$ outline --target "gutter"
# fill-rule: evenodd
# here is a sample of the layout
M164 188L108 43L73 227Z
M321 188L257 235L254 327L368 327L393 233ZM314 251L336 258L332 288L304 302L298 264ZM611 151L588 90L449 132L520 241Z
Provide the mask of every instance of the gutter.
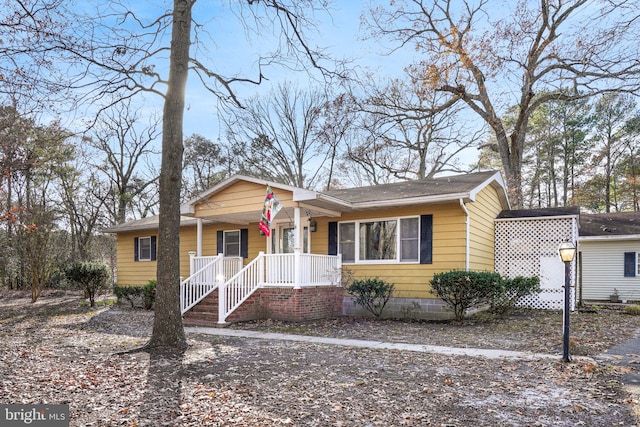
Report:
M470 250L470 215L468 210L465 205L463 198L460 198L459 201L460 205L466 216L465 223L466 229L465 234L466 232L465 241L465 270L469 272L470 264L469 265L470 258L469 254Z
M636 240L640 240L640 234L627 235L623 235L610 235L588 236L579 236L578 241L581 242L592 242L613 241L621 241Z

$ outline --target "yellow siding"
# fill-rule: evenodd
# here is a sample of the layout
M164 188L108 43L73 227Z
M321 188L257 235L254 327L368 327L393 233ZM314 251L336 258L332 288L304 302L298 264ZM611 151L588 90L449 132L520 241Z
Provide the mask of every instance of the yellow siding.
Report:
M494 247L495 225L495 219L503 208L499 199L498 194L494 188L487 186L477 195L475 202L466 205L470 215L470 264L469 266L471 270L479 270L494 271L494 259L495 251Z
M244 181L239 181L211 196L208 200L198 203L195 207L196 217L205 217L211 215L231 215L240 212L247 211L247 207L262 207L264 202L265 196L266 186ZM293 200L293 193L289 191L278 189L277 196L283 207L289 207L297 205Z
M149 280L156 278L156 273L157 261L134 261L134 237L142 237L157 236L157 230L148 230L146 231L119 233L117 236L117 285L144 285Z
M428 284L435 273L455 269L465 269L466 235L466 216L458 202L416 207L407 207L345 213L339 218L313 217L317 224L317 231L310 234L311 253L328 254L328 223L332 221L349 221L403 217L429 214L433 215L433 264L406 263L378 264L345 264L344 268L356 278L379 277L396 285L396 297L425 298L433 297ZM472 270L494 270L494 219L502 209L497 192L492 187L486 187L477 196L476 201L466 204L470 217L470 256L469 265ZM202 203L196 211L199 217L209 212L222 213L221 209L228 213L241 210L246 210L246 206L261 205L264 199L265 186L245 182L239 182L215 195L206 203ZM133 238L158 234L156 232L144 231L118 234L118 284L143 284L156 277L156 262L133 262ZM267 252L267 238L259 234L257 223L242 226L225 224L203 225L203 255L216 255L217 230L227 230L248 229L248 255L245 264L255 258L261 250ZM196 226L181 228L180 258L181 276L186 277L189 273L189 262L188 251L196 251ZM282 203L293 205L291 192L279 191L278 197Z
M148 280L156 279L157 261L134 261L134 238L157 235L157 230L119 233L117 237L117 285L139 285L146 284ZM259 251L266 251L266 237L259 234L257 223L246 226L230 225L203 225L203 232L202 255L207 256L217 255L217 230L237 230L243 228L248 228L249 258L245 260L245 264L257 256ZM195 225L181 228L180 237L180 275L185 278L189 276L189 252L197 250L197 229Z
M422 298L431 298L429 283L435 273L455 269L463 269L465 265L465 216L458 203L418 207L406 207L372 211L345 213L338 219L318 218L318 232L312 234L312 252L327 254L328 246L327 222L332 221L351 221L367 219L376 219L433 214L433 264L406 263L380 264L344 264L344 268L352 273L355 278L377 277L395 284L396 290L395 297Z

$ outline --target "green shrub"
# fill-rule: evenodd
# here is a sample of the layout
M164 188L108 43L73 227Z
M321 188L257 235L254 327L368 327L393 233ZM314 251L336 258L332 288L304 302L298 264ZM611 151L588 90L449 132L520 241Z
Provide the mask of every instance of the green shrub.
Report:
M431 287L436 296L441 299L453 310L455 319L459 321L463 320L468 309L475 308L491 304L495 295L499 295L502 291L504 285L502 277L497 273L454 270L449 272L437 273L430 282Z
M630 305L625 307L624 312L627 314L636 315L640 315L640 305Z
M355 297L355 303L361 306L376 317L380 317L388 301L392 295L395 289L394 284L388 283L378 278L367 278L360 280L353 280L346 288L347 292Z
M146 285L135 285L114 286L114 293L117 297L119 301L125 300L129 302L132 308L139 306L148 309L152 309L155 299L156 280L149 280Z
M67 279L73 286L84 291L86 296L89 298L91 307L95 307L95 298L108 289L108 283L110 276L109 269L107 265L101 263L91 262L77 262L66 267L64 272Z
M149 280L148 282L142 289L143 304L144 308L148 310L152 308L155 300L156 288L156 280Z
M119 302L122 302L124 300L128 301L133 309L138 301L138 300L141 295L141 286L120 286L116 285L114 288L114 293L118 299Z
M512 279L502 278L503 283L501 287L496 287L496 291L491 302L491 312L500 316L504 316L513 310L518 301L523 297L536 294L541 292L540 281L539 277L527 277L519 276Z

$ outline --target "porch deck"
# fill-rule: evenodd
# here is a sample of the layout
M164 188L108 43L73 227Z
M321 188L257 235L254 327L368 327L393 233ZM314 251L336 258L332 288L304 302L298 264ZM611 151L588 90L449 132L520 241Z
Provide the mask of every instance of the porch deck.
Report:
M200 313L200 317L206 317L206 323L226 324L228 320L250 320L254 318L274 317L317 318L327 312L334 314L342 309L342 290L340 286L341 258L337 256L298 253L280 254L266 254L262 252L253 260L243 267L241 258L230 258L223 255L200 257L190 254L191 275L181 282L181 308L183 317L193 319L195 313ZM245 312L245 315L231 316L235 312ZM334 288L328 290L318 288ZM252 306L251 310L246 306Z

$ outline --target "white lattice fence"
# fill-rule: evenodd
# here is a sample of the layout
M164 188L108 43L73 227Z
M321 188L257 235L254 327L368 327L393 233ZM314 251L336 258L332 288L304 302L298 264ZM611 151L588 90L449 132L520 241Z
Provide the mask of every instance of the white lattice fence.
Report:
M543 309L562 309L564 305L564 265L558 255L558 247L563 241L568 240L575 243L578 237L577 222L574 217L554 217L550 218L539 217L535 218L513 218L496 220L495 233L495 268L497 272L504 276L512 278L518 276L536 276L540 277L542 292L534 297L523 298L519 305L525 307ZM571 265L571 309L574 310L575 296L575 261Z

